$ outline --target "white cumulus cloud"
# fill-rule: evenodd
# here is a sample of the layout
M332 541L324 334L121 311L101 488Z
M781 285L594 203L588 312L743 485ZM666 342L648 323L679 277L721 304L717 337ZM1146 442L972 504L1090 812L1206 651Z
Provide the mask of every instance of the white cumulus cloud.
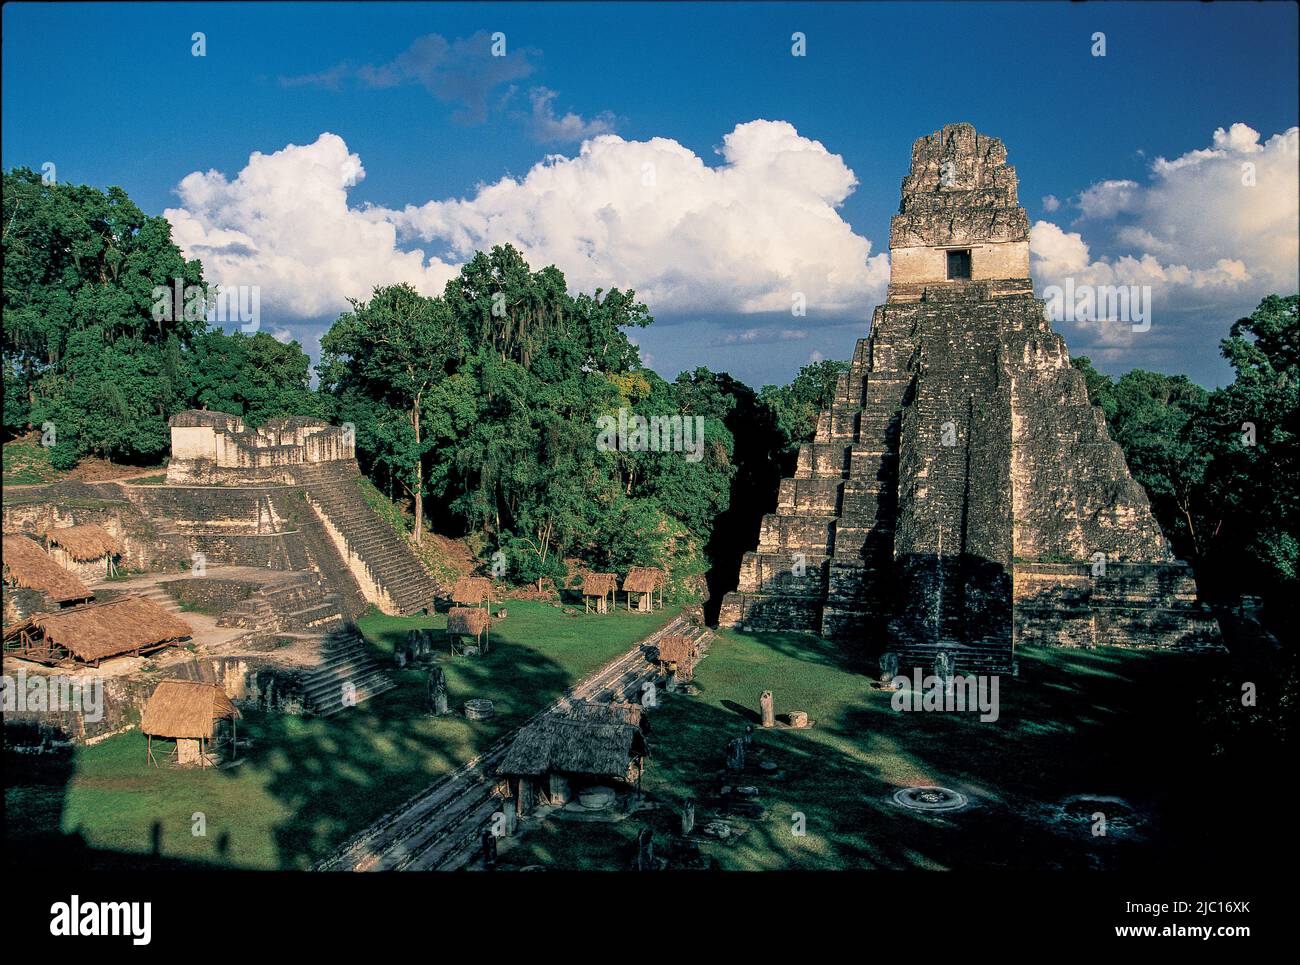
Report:
M261 304L290 317L311 318L346 310L348 297L366 298L376 284L407 282L427 293L439 293L455 269L416 250L404 251L397 244L397 227L380 211L349 206L347 192L365 176L361 161L336 134L324 133L312 145L290 145L272 154L252 153L246 166L233 181L216 171L190 173L177 186L181 206L163 211L173 228L173 239L188 257L201 259L207 282L228 286L261 286Z
M165 212L186 255L202 258L208 280L226 284L262 284L264 304L297 317L318 317L345 308L347 297L365 297L375 284L404 281L433 294L475 250L511 242L536 268L555 263L575 290L633 287L653 312L788 313L798 294L806 298L808 317L852 311L864 314L882 297L888 278L888 255L871 255L871 241L856 234L837 210L858 182L842 158L783 122L758 120L738 125L724 139L715 168L671 138L630 141L609 133L587 139L576 156L550 155L518 179L507 177L480 187L472 197L408 205L402 210L350 206L347 191L365 175L360 158L335 134L324 133L312 144L253 156L233 181L216 171L189 174L179 185L180 206Z
M1296 227L1300 220L1300 170L1297 159L1297 127L1261 140L1259 133L1241 122L1214 132L1210 147L1190 151L1170 161L1160 156L1151 164L1149 180L1144 185L1130 180L1097 181L1074 201L1089 237L1047 221L1036 222L1030 235L1033 274L1041 288L1073 279L1075 285L1151 285L1157 325L1166 324L1164 348L1171 351L1174 338L1205 338L1214 344L1232 320L1249 311L1265 294L1295 292L1300 256ZM1097 323L1081 327L1101 345L1142 344L1116 326ZM1093 248L1111 251L1110 255L1093 255Z

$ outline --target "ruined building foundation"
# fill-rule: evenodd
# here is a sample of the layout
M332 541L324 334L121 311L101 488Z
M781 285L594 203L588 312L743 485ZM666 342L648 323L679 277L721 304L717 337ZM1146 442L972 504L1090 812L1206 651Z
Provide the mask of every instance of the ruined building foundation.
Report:
M743 557L738 588L722 601L721 626L813 632L872 650L897 652L904 666L931 666L940 651L953 655L960 671L1010 671L1016 643L1190 648L1218 644L1218 625L1200 602L1190 568L1173 558L1140 485L1130 476L1120 447L1110 440L1102 413L1090 404L1082 374L1071 366L1064 340L1053 331L1029 278L1028 217L1018 202L1016 176L1001 142L960 123L916 141L890 236L891 276L886 304L876 307L868 337L858 341L849 372L840 376L832 408L820 415L814 441L801 447L794 477L781 481L776 511L763 519L757 548Z

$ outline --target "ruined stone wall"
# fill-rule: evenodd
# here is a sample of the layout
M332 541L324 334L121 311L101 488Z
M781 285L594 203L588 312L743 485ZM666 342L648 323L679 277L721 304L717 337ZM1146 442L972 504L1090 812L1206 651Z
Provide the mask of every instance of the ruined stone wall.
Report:
M168 522L151 516L130 500L128 485L116 483L85 483L63 482L48 486L26 489L16 496L6 495L3 507L4 532L21 532L39 540L48 530L75 525L98 524L117 540L120 551L118 565L128 570L143 571L174 568L189 559L185 541L174 535ZM78 570L93 580L103 576L103 564L78 566Z
M353 432L315 419L296 417L270 420L256 429L246 429L240 419L220 413L191 411L178 414L171 419L172 458L168 468L168 479L170 483L213 484L266 481L275 477L274 470L297 466L355 459Z
M139 728L143 707L162 679L183 679L220 684L229 698L242 708L293 714L305 714L311 706L305 694L311 671L279 665L270 657L210 657L174 664L156 672L118 676L99 676L103 687L102 717L91 721L82 709L16 710L4 713L4 743L7 748L33 747L65 742L87 745ZM28 664L6 659L3 671L17 680L20 674L54 676L63 673L30 668ZM96 676L91 671L78 671L71 678L88 681Z

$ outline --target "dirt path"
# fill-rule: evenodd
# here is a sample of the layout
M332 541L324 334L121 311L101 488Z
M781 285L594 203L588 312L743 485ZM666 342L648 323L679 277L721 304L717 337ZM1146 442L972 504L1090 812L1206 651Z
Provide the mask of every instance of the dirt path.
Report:
M477 851L482 830L502 801L493 793L498 781L494 772L515 738L516 730L494 743L487 751L401 805L346 842L337 853L317 865L317 870L377 871L382 870L454 870L469 861ZM676 634L708 635L708 630L693 626L680 616L641 641L635 647L579 683L566 694L528 722L554 711L567 699L585 699L602 702L639 699L643 682L660 677L659 669L647 660L647 653L661 637Z

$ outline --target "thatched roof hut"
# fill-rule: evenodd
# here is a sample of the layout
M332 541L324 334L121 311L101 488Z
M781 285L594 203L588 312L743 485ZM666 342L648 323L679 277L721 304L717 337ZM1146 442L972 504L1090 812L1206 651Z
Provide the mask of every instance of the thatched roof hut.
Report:
M660 638L657 646L659 663L675 663L692 662L698 655L698 647L689 635L673 635Z
M476 643L486 649L486 639L481 639L486 634L490 634L490 617L486 609L475 607L453 607L448 611L447 626L447 633L452 643L454 653L457 639L463 637L473 637Z
M209 761L203 744L214 739L218 720L231 720L230 744L237 747L234 722L242 715L217 684L177 679L162 680L144 706L140 728L147 736L147 761L158 764L152 753L152 737L172 738L177 741L176 756L179 763L198 763L204 767Z
M46 532L45 537L48 544L60 546L74 560L81 562L90 562L118 555L120 551L118 543L104 528L96 524L83 524L51 529Z
M75 659L98 666L102 659L130 653L140 655L160 649L192 635L191 627L149 599L139 596L128 596L101 603L93 603L49 613L39 613L4 630L4 652L45 663L67 663Z
M476 637L489 628L490 620L488 613L479 608L467 607L452 607L448 613L447 630L449 634L472 636Z
M452 602L459 606L477 606L483 603L491 603L492 584L490 580L484 577L472 577L466 576L458 579L453 588L451 595Z
M661 587L664 575L662 570L649 567L631 567L624 581L622 589L626 592L645 593L653 592Z
M240 712L217 684L177 679L168 679L160 682L145 705L142 713L141 730L148 735L170 738L213 738L215 731L215 722L224 719L241 719Z
M625 724L644 730L648 718L644 715L642 706L638 703L624 702L600 703L582 699L576 699L569 702L558 711L560 715L572 720L594 723Z
M8 534L3 536L3 567L5 581L18 587L42 591L57 605L82 602L93 598L93 594L76 576L60 565L34 540L20 534Z
M661 666L674 670L680 679L689 679L692 675L694 667L699 657L699 645L688 635L671 635L660 638L657 644L658 655L657 660Z
M666 575L660 569L648 567L631 567L623 582L622 590L627 594L627 606L630 611L633 607L633 595L637 595L637 609L643 612L651 612L654 607L654 595L657 589L660 595L660 603L662 603L662 590Z
M606 595L614 592L617 585L617 576L613 573L586 573L582 585L582 595L587 596L595 596Z
M591 598L596 598L595 609L599 612L607 612L607 601L612 599L617 589L617 576L613 573L588 573L584 576L581 588L581 593L584 599L584 611L590 606Z
M498 769L502 775L517 777L539 777L554 771L570 775L611 778L626 782L635 781L639 771L639 762L648 753L645 739L639 727L628 724L576 719L567 715L549 714L521 730Z

